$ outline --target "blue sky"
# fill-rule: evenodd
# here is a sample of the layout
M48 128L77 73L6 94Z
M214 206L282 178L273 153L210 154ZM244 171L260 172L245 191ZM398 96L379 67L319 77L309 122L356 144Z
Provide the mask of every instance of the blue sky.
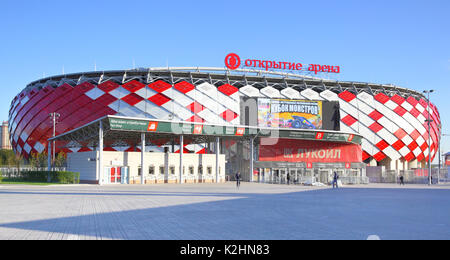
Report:
M439 108L443 122L444 132L449 134L450 114L446 113L449 109L450 47L450 1L282 1L134 1L97 0L85 1L58 1L42 0L38 1L2 0L0 12L0 68L1 84L0 120L6 120L11 100L27 84L42 77L64 73L71 73L94 70L95 63L98 70L122 69L131 68L134 60L137 67L184 66L223 66L224 56L230 52L235 52L243 57L335 65L341 65L341 73L336 79L380 83L390 83L420 91L432 88L436 90L431 99ZM444 137L443 151L450 151L450 137Z

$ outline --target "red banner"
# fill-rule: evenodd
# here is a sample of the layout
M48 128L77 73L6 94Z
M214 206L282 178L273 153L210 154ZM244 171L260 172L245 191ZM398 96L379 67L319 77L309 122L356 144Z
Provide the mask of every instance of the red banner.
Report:
M360 145L354 144L349 144L333 142L314 141L285 139L279 139L277 144L273 145L260 145L259 154L259 161L272 161L295 162L304 162L311 163L315 162L332 163L342 162L349 163L357 163L362 162L362 149ZM268 143L267 141L261 143Z

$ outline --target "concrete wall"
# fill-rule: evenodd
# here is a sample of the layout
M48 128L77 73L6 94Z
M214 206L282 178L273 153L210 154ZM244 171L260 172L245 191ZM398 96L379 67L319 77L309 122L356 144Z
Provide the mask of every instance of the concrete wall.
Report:
M96 174L97 162L95 159L97 159L97 152L93 151L91 152L69 153L67 155L67 171L80 172L80 181L90 183L98 183L98 178Z
M145 183L179 183L180 169L180 154L168 153L145 153L145 163L146 169L144 169ZM185 183L208 182L215 182L216 176L216 154L183 154L183 161L184 169L183 178ZM141 152L121 152L103 151L103 173L105 173L105 167L129 166L129 184L137 184L141 183L141 177L139 174L139 169L141 165ZM82 152L78 153L68 153L68 171L80 172L80 180L83 182L98 182L98 177L96 174L97 161L89 161L89 158L98 158L98 152ZM225 155L221 154L219 157L219 182L225 181ZM202 175L199 173L200 164L203 169ZM154 173L150 175L150 167L153 167ZM107 176L103 175L103 180L107 182Z

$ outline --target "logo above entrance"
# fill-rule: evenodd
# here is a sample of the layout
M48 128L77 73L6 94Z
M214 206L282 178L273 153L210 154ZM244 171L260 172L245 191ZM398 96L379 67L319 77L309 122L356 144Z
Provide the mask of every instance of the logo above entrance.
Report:
M147 131L156 132L158 127L158 122L149 122L148 126Z
M240 58L237 54L233 53L231 53L227 55L225 59L225 63L226 67L232 70L234 70L238 68L241 64L241 62Z

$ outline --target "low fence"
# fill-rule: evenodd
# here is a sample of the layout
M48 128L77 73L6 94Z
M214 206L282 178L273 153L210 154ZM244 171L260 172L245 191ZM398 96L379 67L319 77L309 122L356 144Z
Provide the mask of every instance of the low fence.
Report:
M401 170L385 170L384 167L366 167L366 175L369 179L370 183L400 183L400 177L403 176L404 183L417 184L428 184L429 178L428 169ZM439 182L450 182L450 179L448 178L447 169L442 168L439 174L438 168L433 168L431 176L432 178L432 182L435 183L437 182L439 176Z
M5 177L3 178L18 179L23 178L23 172L38 171L47 171L47 167L43 168L30 167L24 166L25 167L20 167L20 171L15 167L0 167L0 176ZM54 171L66 171L66 167L56 167L55 166Z
M367 177L363 177L357 176L359 177L350 176L348 177L340 177L339 180L340 180L342 184L368 184L369 182L369 178Z

